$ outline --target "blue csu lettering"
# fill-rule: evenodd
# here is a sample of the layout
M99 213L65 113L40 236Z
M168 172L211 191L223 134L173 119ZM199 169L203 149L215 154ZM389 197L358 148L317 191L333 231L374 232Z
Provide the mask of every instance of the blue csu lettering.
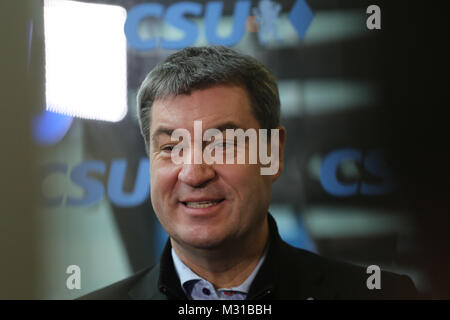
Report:
M194 44L198 38L199 32L196 23L186 18L186 15L197 17L202 16L203 5L199 3L185 1L187 2L180 2L170 5L166 11L162 4L156 3L144 3L135 6L128 11L127 18L125 23L124 30L128 43L132 48L142 51L151 50L157 47L158 45L164 49L180 49ZM235 3L233 15L232 30L229 35L224 37L218 35L218 28L223 11L224 1L213 1L206 3L204 15L205 33L207 42L212 45L234 46L241 40L245 33L247 19L250 13L251 7L251 1L247 0L242 0ZM138 29L140 22L146 18L151 18L162 19L169 25L181 31L183 34L180 39L173 40L165 38L160 39L158 38L143 39L139 34ZM288 18L300 39L303 39L314 17L313 13L305 0L297 0L289 13Z
M393 191L395 187L394 179L389 169L383 165L383 159L381 150L372 150L366 153L364 157L362 151L355 149L349 148L336 150L331 152L326 155L322 163L320 171L320 181L322 186L326 192L337 197L350 197L358 194L365 195L382 195ZM345 160L350 160L363 165L363 169L374 176L380 178L381 182L376 184L370 183L363 181L355 181L348 183L344 183L338 180L337 175L337 171L340 165Z
M197 39L199 32L196 24L185 17L185 15L198 16L202 15L202 4L193 2L181 2L171 5L165 12L163 4L153 3L148 3L140 4L132 8L128 13L124 29L129 45L137 50L150 50L158 46L159 39L142 39L138 33L138 25L146 17L163 18L166 23L184 32L184 36L180 39L176 40L161 39L160 46L165 49L180 49L194 44ZM217 35L218 25L222 15L223 3L214 1L206 4L205 15L205 28L207 41L211 44L216 45L232 46L238 43L244 34L246 20L250 11L251 1L238 1L235 5L233 17L233 29L230 35L226 37L220 37Z
M81 198L68 196L62 194L51 198L41 195L41 200L43 205L49 207L54 207L62 205L66 196L65 202L66 206L87 206L95 204L101 201L105 195L105 188L101 181L100 181L89 175L94 174L104 175L106 171L106 163L99 161L92 160L80 163L71 170L70 175L70 181L82 189L85 193ZM142 158L139 163L133 191L129 192L124 192L123 188L127 167L127 161L124 159L113 159L111 163L109 177L107 183L107 193L110 202L119 207L131 207L136 206L142 203L148 198L150 181L149 172L149 160L146 158ZM68 172L68 165L60 163L53 163L42 166L42 181L47 177L53 174L60 174L66 176Z

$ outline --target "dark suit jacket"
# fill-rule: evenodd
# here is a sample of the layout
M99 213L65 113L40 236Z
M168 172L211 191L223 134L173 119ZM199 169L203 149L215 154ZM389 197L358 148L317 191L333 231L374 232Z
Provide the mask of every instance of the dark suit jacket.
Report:
M384 271L381 272L381 289L368 289L366 283L369 276L366 272L366 268L343 262L335 261L289 245L282 240L273 217L269 213L270 244L266 258L250 288L247 299L251 300L268 299L341 299L412 299L417 298L417 291L411 279L407 276ZM159 263L153 267L147 268L126 279L84 296L80 299L152 299L157 300L186 299L172 261L170 241L167 241Z

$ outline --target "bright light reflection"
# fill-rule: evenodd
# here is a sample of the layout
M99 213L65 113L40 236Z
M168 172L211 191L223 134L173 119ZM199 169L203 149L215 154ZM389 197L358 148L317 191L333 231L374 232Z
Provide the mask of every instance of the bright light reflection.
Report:
M85 3L63 0L44 0L45 53L46 57L46 90L47 110L76 117L116 122L122 120L127 112L127 84L126 39L123 29L126 18L126 10L119 6Z

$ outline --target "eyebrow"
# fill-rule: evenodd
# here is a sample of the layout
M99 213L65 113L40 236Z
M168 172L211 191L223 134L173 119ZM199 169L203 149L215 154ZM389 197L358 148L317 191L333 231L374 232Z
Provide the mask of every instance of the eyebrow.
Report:
M154 145L155 144L156 144L158 138L162 135L166 135L171 136L174 130L174 129L164 127L160 127L152 134L151 139Z
M171 136L175 129L164 127L160 127L152 134L151 139L154 145L155 144L156 144L158 138L162 135L166 135ZM228 129L235 129L233 130L240 129L246 131L247 129L240 126L233 122L226 122L217 126L211 127L217 129L222 132L226 131ZM206 129L207 130L202 130L204 131L208 130Z

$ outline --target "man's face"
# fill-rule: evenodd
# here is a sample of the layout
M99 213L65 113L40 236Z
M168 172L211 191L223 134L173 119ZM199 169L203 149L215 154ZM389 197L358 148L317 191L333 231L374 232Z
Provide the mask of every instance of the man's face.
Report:
M261 164L216 164L194 164L194 160L189 164L177 164L172 161L170 151L177 141L171 141L170 131L181 128L188 130L192 138L191 145L194 146L194 120L201 120L203 132L210 128L220 128L225 124L246 130L250 128L260 129L260 125L252 113L249 99L245 90L236 86L216 86L210 88L194 91L189 95L182 95L154 101L152 108L150 136L150 154L151 198L153 207L162 225L173 240L180 244L198 248L214 248L227 243L233 243L258 232L262 228L270 202L272 184L281 172L283 156L284 129L280 129L280 169L278 174L270 176L260 174ZM193 154L188 155L193 160Z

